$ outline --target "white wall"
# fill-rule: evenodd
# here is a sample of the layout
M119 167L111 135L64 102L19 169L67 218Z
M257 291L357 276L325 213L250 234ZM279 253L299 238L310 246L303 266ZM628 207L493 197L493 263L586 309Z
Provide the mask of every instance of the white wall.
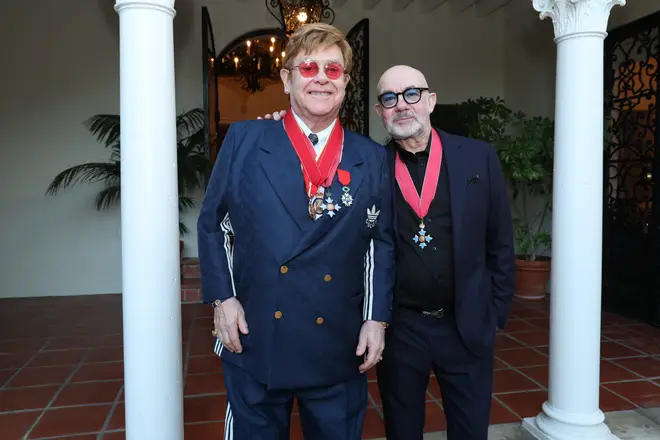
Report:
M554 117L555 62L556 58L556 49L552 21L548 19L540 20L539 15L531 6L531 2L514 0L506 10L505 45L505 64L504 85L506 101L511 107L534 115ZM628 0L624 7L617 6L612 9L608 25L609 30L656 12L660 11L660 0Z
M118 207L102 213L95 212L93 204L99 185L80 186L54 197L45 197L45 189L56 174L67 167L85 162L107 160L108 154L83 127L82 121L95 113L118 113L118 41L117 22L112 0L1 0L0 5L0 134L0 204L2 211L0 234L0 297L118 293L121 288L120 226ZM345 31L365 16L371 18L370 70L371 102L375 102L373 90L381 72L393 64L412 64L425 72L431 87L438 93L440 102L453 102L482 95L505 95L505 75L504 14L478 19L471 11L455 16L447 6L422 16L415 3L404 12L393 13L390 0L383 0L374 11L363 11L361 0L351 0L336 12L335 25ZM202 105L200 7L205 3L212 15L217 51L234 38L250 30L275 25L261 0L177 0L178 16L175 21L177 106L178 112ZM385 131L373 110L371 116L371 134L377 141L385 138ZM196 255L195 233L185 238L187 255ZM196 211L192 211L183 218L194 231Z

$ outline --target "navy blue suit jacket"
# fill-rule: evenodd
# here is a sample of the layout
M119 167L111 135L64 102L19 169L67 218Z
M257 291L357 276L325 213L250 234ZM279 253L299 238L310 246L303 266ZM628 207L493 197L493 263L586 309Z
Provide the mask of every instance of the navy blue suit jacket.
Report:
M235 296L243 306L250 333L241 337L243 351L240 355L224 350L216 339L216 351L222 359L246 370L257 380L274 389L311 387L335 384L357 377L362 359L355 355L360 330L364 320L390 321L395 268L392 190L386 148L368 139L345 129L343 153L339 168L351 174L352 206L343 206L334 218L325 215L314 222L308 214L308 200L299 160L284 130L282 122L257 120L232 123L225 138L207 188L198 222L198 241L204 301L225 300ZM333 198L338 202L342 193L342 184L335 178L330 189Z
M443 156L448 174L453 233L455 284L455 311L458 328L464 342L470 351L478 355L492 351L496 326L503 329L506 323L510 304L515 291L515 255L512 217L506 183L498 156L493 146L485 142L450 134L437 129L443 145ZM390 146L388 150L391 175L394 177L395 147Z

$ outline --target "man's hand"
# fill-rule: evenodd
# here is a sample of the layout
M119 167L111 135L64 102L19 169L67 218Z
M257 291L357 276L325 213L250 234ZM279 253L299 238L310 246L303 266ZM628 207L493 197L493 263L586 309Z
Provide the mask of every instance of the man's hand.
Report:
M243 308L237 298L230 298L225 301L214 309L214 324L215 330L223 345L230 351L236 353L242 353L242 348L239 337L239 331L246 336L249 332Z
M363 364L359 366L359 370L362 374L377 364L382 358L382 354L385 344L385 328L380 322L368 320L364 322L360 332L358 346L356 352L357 357L366 354L366 358Z
M287 111L286 110L282 110L278 112L274 112L271 116L271 114L268 114L263 117L259 117L256 119L268 119L266 120L272 119L276 121L278 121L284 117L287 113Z

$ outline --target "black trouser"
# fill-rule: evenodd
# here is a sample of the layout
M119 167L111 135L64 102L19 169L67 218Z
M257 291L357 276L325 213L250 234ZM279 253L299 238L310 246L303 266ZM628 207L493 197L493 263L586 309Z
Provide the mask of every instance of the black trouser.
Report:
M378 383L383 404L387 440L422 440L425 420L426 393L432 368L439 385L442 395L442 402L448 426L448 440L487 440L491 406L494 362L494 353L491 352L483 357L477 357L467 350L458 333L455 320L451 314L441 318L425 316L419 312L394 306L392 325L387 331L383 360L377 365Z

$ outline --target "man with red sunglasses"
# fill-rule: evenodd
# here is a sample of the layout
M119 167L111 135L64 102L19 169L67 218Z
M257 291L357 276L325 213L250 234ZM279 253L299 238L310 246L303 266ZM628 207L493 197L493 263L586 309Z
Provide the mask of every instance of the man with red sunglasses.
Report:
M360 440L368 400L366 371L382 359L385 330L389 322L394 281L394 250L392 188L385 148L372 141L341 127L338 117L351 70L352 51L342 32L326 24L304 25L288 39L286 61L280 73L286 93L290 96L291 108L282 121L248 121L232 124L223 142L207 188L198 222L199 253L204 300L214 305L215 351L222 359L227 398L225 437L235 440L279 440L288 438L293 400L297 400L305 438L317 440Z
M510 205L499 160L493 147L485 143L447 133L432 126L430 116L435 107L436 95L430 91L424 74L408 66L395 66L385 72L378 83L378 101L375 107L392 139L387 145L394 195L397 258L395 291L392 314L392 326L387 330L384 360L376 366L388 440L422 440L425 421L425 403L430 371L434 372L442 393L442 403L448 426L448 440L487 440L491 405L494 363L494 343L496 327L504 328L515 287L515 263ZM280 119L286 112L273 113L272 119Z

